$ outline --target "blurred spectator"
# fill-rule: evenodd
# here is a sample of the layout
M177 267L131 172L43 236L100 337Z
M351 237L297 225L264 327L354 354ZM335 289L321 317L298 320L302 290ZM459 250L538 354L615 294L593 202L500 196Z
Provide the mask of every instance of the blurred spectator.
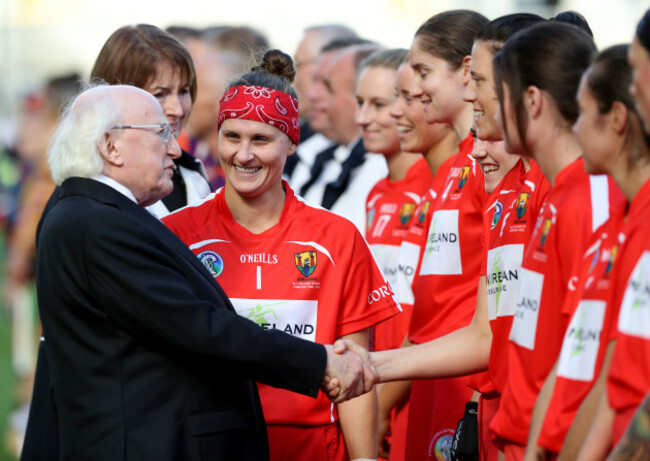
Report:
M335 39L359 38L353 30L346 26L338 24L328 24L306 28L303 36L296 49L294 56L294 64L296 71L295 87L298 93L300 104L300 113L301 121L305 121L309 112L310 106L308 97L309 91L315 75L316 65L320 53L324 46Z
M231 27L224 27L219 26L206 29L203 34L204 40L214 49L218 51L229 51L238 54L242 60L241 67L238 71L243 72L248 69L261 62L261 58L265 51L269 49L269 42L265 35L259 31L247 26Z
M12 366L18 380L19 409L11 416L13 445L19 450L24 436L26 417L31 392L37 341L34 287L35 265L35 242L36 228L44 207L54 188L47 162L46 153L50 138L57 127L60 115L69 100L81 90L81 80L79 74L70 74L50 79L41 93L31 95L26 98L22 117L19 122L16 143L16 150L23 172L17 204L16 218L8 237L5 270L4 298L12 320Z
M197 78L197 96L190 116L187 123L185 132L189 139L188 152L203 161L211 184L211 189L215 190L225 184L224 174L216 154L218 137L217 123L220 100L227 83L238 71L241 62L239 56L232 52L216 51L209 51L195 61L195 66Z

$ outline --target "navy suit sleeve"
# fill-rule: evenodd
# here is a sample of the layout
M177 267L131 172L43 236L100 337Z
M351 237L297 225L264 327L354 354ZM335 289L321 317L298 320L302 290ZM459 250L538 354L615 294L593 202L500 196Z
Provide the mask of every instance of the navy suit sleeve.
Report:
M326 355L323 347L279 332L262 330L254 323L236 314L214 280L201 275L175 248L171 248L147 225L127 214L111 209L108 216L104 213L96 219L91 218L79 243L85 249L84 262L88 285L107 315L122 328L134 336L153 345L186 354L199 354L223 368L226 363L229 369L243 377L312 396L316 396L325 371Z

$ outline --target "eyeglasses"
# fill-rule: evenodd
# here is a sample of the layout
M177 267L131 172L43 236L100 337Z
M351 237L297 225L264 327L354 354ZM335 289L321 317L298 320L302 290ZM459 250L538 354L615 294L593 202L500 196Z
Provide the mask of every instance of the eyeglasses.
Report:
M171 127L169 123L162 123L164 124L142 125L129 125L115 126L110 129L153 129L158 128L163 130L157 133L155 133L161 136L165 143L168 143L173 132Z

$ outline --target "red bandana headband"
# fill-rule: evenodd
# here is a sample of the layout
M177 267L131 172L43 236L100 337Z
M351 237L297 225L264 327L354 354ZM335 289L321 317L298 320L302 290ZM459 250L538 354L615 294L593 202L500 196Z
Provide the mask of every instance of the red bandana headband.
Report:
M230 87L224 94L220 102L218 125L218 130L225 119L245 119L264 123L275 127L286 134L294 144L298 144L300 135L300 128L298 118L298 101L291 96L278 90L257 86L241 86Z

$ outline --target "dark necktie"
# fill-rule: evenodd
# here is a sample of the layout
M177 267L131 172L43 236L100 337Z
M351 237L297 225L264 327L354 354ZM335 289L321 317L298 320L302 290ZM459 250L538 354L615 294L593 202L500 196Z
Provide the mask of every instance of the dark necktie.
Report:
M186 191L186 187L179 168L175 166L173 177L172 175L173 190L170 194L162 199L163 203L170 212L178 209L187 205Z
M338 178L333 182L326 185L321 206L327 209L331 209L340 196L344 194L349 184L352 172L364 163L366 151L361 139L359 139L353 148L349 156L342 164L342 170Z
M319 153L315 158L310 173L310 177L308 181L301 187L299 195L304 196L315 182L318 180L323 171L324 167L326 163L334 158L334 152L338 146L334 145Z

